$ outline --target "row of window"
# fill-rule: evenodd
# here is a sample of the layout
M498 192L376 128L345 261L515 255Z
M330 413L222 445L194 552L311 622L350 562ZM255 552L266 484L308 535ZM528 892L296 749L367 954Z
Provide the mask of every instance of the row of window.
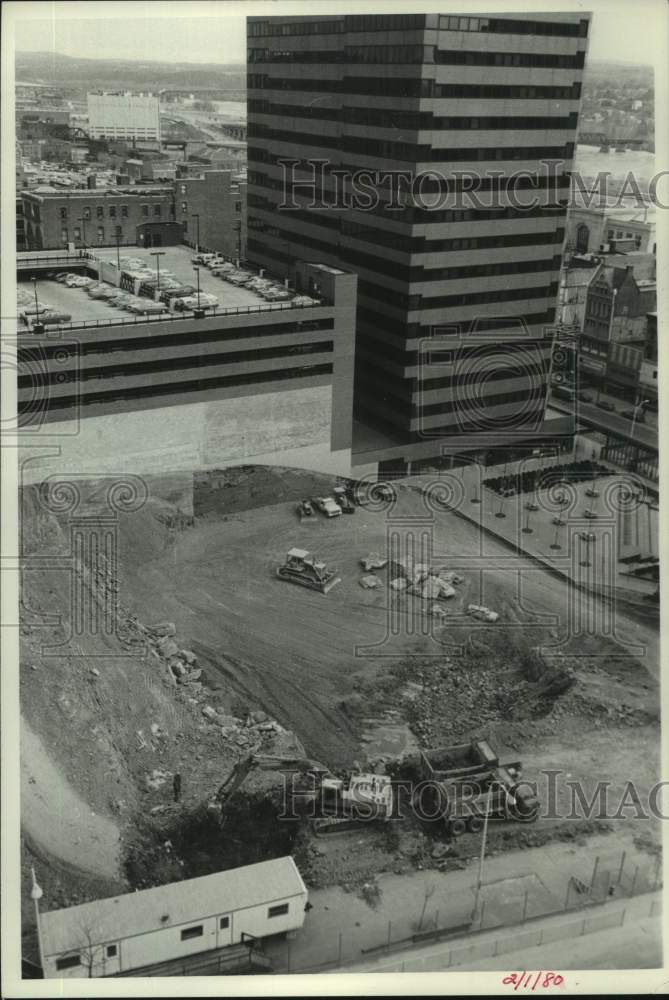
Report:
M365 45L326 50L276 49L252 47L247 50L248 64L274 63L315 64L323 65L332 64L422 64L566 69L583 69L585 61L585 52L581 51L573 55L540 53L478 52L440 49L435 45L404 44L400 45Z
M358 280L358 290L360 295L379 299L390 305L409 311L456 307L540 298L551 298L557 294L557 282L553 282L546 286L492 290L451 295L429 296L404 294L370 282Z
M180 930L180 941L186 941L202 937L204 933L204 924L197 924ZM81 965L81 953L63 957L56 960L56 969L59 971ZM284 903L270 906L267 913L268 919L286 915L289 911L289 903ZM105 958L117 957L117 944L105 946ZM219 929L228 929L230 925L230 916L219 917Z
M182 333L161 335L159 343L161 348L184 346L196 347L210 343L249 338L249 326L240 328ZM268 336L284 336L319 331L329 331L334 329L334 319L324 319L271 324L255 326L252 330L253 339ZM82 342L79 346L79 355L96 354L108 355L117 352L138 351L156 349L157 343L155 335L143 338L134 338L129 342L118 340L97 340L89 342ZM40 347L41 354L48 359L59 353L62 349L57 343ZM33 351L19 348L17 354L19 362L33 363L35 359Z
M251 99L248 104L250 113L341 122L347 124L356 124L387 128L434 131L447 130L547 130L577 129L578 117L576 111L564 116L438 116L430 112L414 112L401 110L377 109L346 106L339 108L324 108L319 105L281 104L265 100ZM261 123L249 121L248 138L261 134L258 130Z
M248 26L248 37L287 36L299 36L317 34L334 34L360 32L400 31L423 30L426 25L425 15L419 14L350 15L342 19L332 18L309 21L281 22L277 20L249 21ZM500 33L505 34L524 34L561 37L588 37L588 21L584 19L576 23L523 20L507 18L469 17L441 15L439 19L439 30Z
M341 152L357 153L372 157L380 157L408 162L480 162L485 161L552 160L571 159L574 154L574 143L566 143L562 146L550 146L528 147L522 146L500 147L473 146L461 148L447 147L443 148L422 144L398 142L382 139L343 135L333 136L274 129L259 123L255 123L249 131L249 141L259 138L319 148L335 149ZM247 152L248 159L263 162L277 162L283 158L280 154L249 145Z
M377 334L383 341L385 350L387 334L395 334L403 340L410 339L428 339L434 335L434 325L425 325L415 321L407 323L405 319L396 319L386 315L380 315L375 309L359 304L357 312L358 321L371 336ZM449 320L448 325L449 329L457 328L464 337L470 332L479 333L498 330L513 325L514 319L487 318L480 318L468 321ZM551 326L555 321L555 307L549 307L544 310L533 313L523 313L522 322L528 326Z
M96 236L99 243L103 243L105 236L105 227L99 224L96 228ZM81 227L75 226L73 229L73 241L78 243L82 238L82 231ZM61 242L66 245L69 241L69 229L64 226L61 230ZM114 226L114 238L122 242L123 238L123 231L121 226Z
M128 205L107 205L107 213L109 218L117 218L117 208L121 217L128 218ZM82 211L82 218L87 221L92 219L92 208L86 205L83 210L76 208L75 211ZM95 217L100 219L105 217L105 206L98 205L95 209ZM65 205L59 208L60 219L65 222L68 218L68 209ZM150 205L146 204L141 204L141 215L147 218L150 214ZM155 203L153 206L153 216L162 216L162 208L161 204Z
M534 21L505 18L469 17L451 16L442 15L439 19L439 30L449 30L511 34L519 34L562 37L588 37L588 21L583 19L576 23Z
M46 400L35 399L32 404L36 410L46 405L48 410L64 409L69 410L84 405L99 404L157 397L178 393L199 392L215 389L222 389L296 379L318 377L332 374L332 363L272 370L267 372L197 379L186 382L172 382L160 384L151 384L128 389L116 389L91 393L81 393L69 396L49 396ZM29 408L25 407L23 413L29 412Z
M178 370L183 371L194 368L250 362L332 352L333 346L332 340L315 343L239 351L217 354L195 355L142 362L125 362L121 364L86 368L79 370L34 373L18 376L18 387L58 384L65 380L85 382L91 380L124 377Z
M340 80L308 79L285 77L273 77L263 74L249 73L247 79L248 89L311 91L327 93L362 94L388 96L434 98L459 98L503 100L515 99L580 100L581 85L578 81L569 86L522 86L441 84L431 79L352 77L346 77Z

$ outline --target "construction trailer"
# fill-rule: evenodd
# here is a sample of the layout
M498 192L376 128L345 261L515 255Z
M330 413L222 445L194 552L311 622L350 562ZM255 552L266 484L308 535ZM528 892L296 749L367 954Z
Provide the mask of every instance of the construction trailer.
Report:
M214 952L270 936L298 930L304 923L308 892L293 858L288 856L235 869L40 914L38 930L45 978L71 978L116 976L141 969L143 974L150 975L152 966L202 953L203 959Z
M475 832L482 828L487 813L489 818L508 819L530 822L536 819L540 804L529 787L520 783L522 765L520 761L501 764L497 755L486 740L474 740L468 743L421 751L420 756L422 777L428 782L429 809L440 807L448 834L458 836L466 831ZM420 807L426 809L427 803L423 802Z

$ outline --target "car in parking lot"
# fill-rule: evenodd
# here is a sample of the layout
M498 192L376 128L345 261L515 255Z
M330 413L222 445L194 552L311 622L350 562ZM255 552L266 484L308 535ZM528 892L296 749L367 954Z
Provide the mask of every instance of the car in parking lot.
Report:
M313 503L319 511L329 518L340 516L342 513L342 509L332 497L313 497Z

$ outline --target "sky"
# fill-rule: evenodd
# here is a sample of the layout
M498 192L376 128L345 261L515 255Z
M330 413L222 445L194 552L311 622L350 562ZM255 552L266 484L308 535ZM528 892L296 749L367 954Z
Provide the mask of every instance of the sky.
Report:
M123 3L90 1L83 3L65 2L9 3L16 18L16 49L20 51L51 51L79 57L206 63L244 63L246 57L245 14L317 13L321 3L325 12L334 13L333 5L324 0L299 0L293 3L215 2L190 3L129 0ZM667 21L660 27L653 19L661 5L657 0L592 0L584 4L555 0L547 6L538 1L533 6L538 10L580 9L593 11L589 58L649 64L655 62L660 38L667 32ZM350 12L419 10L416 0L401 2L338 4L336 10L347 8ZM490 13L528 8L527 2L508 2L497 7L490 1L480 8ZM467 4L440 5L440 11L472 13L479 5L468 0ZM423 9L437 8L427 2Z

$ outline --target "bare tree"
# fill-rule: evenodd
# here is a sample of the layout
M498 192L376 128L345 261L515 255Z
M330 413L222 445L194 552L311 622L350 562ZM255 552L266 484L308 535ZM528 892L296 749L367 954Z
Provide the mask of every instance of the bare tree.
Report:
M89 922L80 923L80 941L79 948L80 962L87 970L88 978L95 978L94 967L104 964L105 948L103 944L95 943L100 941L103 936L100 927L96 926Z

